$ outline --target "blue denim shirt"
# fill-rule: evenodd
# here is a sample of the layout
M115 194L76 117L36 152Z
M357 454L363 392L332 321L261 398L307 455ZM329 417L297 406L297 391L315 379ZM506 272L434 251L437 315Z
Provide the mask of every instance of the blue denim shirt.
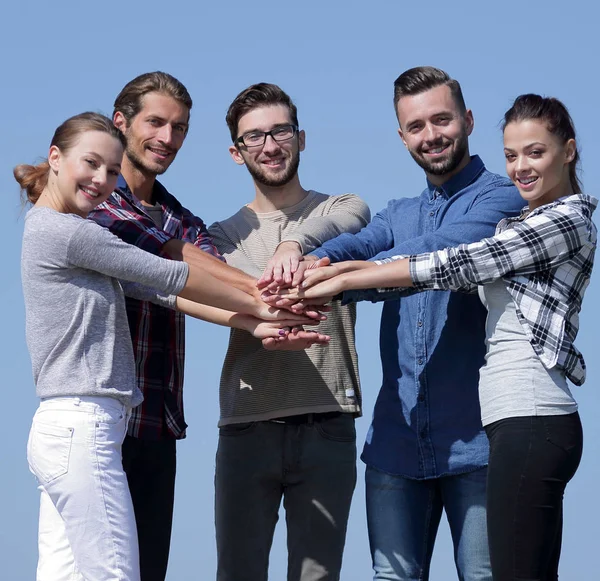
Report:
M484 364L486 311L475 294L463 294L444 291L428 291L386 301L383 308L380 336L383 380L362 455L364 463L388 473L416 479L425 479L468 472L487 465L488 443L481 424L478 394L479 369ZM429 183L419 197L392 200L358 235L342 234L312 253L320 257L327 256L333 261L379 258L401 254L408 255L438 250L480 240L493 234L500 219L518 214L524 204L516 189L509 180L487 171L478 156L473 156L467 167L438 188ZM345 293L345 300L381 300L387 296L367 291Z

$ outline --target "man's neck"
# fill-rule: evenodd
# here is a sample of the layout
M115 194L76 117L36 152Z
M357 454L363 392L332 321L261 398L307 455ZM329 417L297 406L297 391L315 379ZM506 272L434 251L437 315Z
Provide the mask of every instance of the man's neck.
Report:
M131 164L131 162L125 157L122 164L121 173L133 195L144 205L153 205L152 195L154 186L157 176L153 174L149 175L144 173L139 169Z
M265 213L280 210L294 206L302 201L308 195L308 191L301 187L297 174L292 180L283 186L271 187L255 182L255 199L247 206L258 213Z

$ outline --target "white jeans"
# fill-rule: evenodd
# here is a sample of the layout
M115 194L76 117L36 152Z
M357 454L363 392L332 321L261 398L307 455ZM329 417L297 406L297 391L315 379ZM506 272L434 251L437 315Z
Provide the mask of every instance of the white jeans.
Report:
M41 495L39 529L39 554L37 581L140 581L139 556L134 512L127 481L122 465L121 447L126 431L130 410L116 399L108 397L64 397L43 399L34 417L27 447L27 455L30 469L37 478Z

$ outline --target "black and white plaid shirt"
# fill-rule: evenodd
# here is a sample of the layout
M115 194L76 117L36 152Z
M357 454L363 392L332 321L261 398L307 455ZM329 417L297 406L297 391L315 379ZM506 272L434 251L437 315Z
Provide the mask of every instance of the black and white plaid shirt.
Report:
M535 351L546 368L560 367L574 384L581 385L585 380L585 364L581 354L574 345L579 326L579 314L584 293L589 283L597 240L597 229L590 218L598 203L598 199L585 195L570 195L529 212L525 208L519 217L503 219L498 225L495 236L475 243L410 257L410 273L416 290L439 290L474 291L477 286L502 278L516 306L517 315Z

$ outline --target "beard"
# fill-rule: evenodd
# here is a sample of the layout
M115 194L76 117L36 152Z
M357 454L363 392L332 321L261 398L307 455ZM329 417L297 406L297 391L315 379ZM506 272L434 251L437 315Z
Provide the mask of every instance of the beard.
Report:
M457 168L464 158L468 151L468 136L464 127L462 133L455 139L453 148L446 158L434 161L430 161L425 158L419 150L419 152L409 149L409 153L417 164L427 173L438 176L442 176L451 172ZM444 145L441 141L438 146Z
M153 163L143 158L143 146L139 146L142 148L141 153L133 146L129 144L135 143L135 136L131 135L131 130L127 129L124 133L127 141L127 146L125 150L125 154L132 165L136 169L145 176L155 176L164 174L174 159L174 156L167 164Z
M300 155L299 151L292 153L288 166L279 173L274 174L269 174L260 164L246 160L246 166L250 174L255 181L267 187L280 187L285 185L291 181L294 178L298 171L300 160Z

